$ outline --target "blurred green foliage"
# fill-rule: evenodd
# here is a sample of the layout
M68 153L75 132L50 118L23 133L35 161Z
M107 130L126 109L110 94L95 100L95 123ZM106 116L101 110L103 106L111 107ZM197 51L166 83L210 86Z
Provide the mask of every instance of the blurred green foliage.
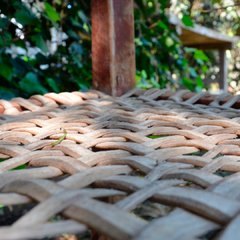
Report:
M91 38L90 5L89 1L79 0L64 1L60 0L43 1L35 0L1 0L0 10L0 98L11 98L15 96L27 97L36 93L43 94L50 91L59 92L63 91L86 90L91 86ZM137 73L136 77L138 86L145 88L155 87L160 88L170 87L177 88L183 86L193 91L200 91L203 87L203 79L208 69L208 58L202 51L182 46L175 28L169 22L167 17L168 1L148 0L135 0L135 17ZM182 21L187 26L194 25L188 14L184 14Z
M145 88L152 88L150 87L162 88L169 87L177 90L180 87L185 87L193 91L200 91L203 87L203 80L208 69L208 58L203 51L182 46L176 28L170 24L169 19L167 15L167 11L169 7L169 1L165 0L160 1L156 0L135 0L135 28L136 32L135 36L136 52L137 78L138 86ZM194 25L189 15L187 13L183 15L182 21L186 26Z
M63 1L59 0L51 1L41 1L31 0L27 1L15 0L2 0L0 9L1 13L0 22L0 29L1 33L0 38L0 94L1 98L10 98L14 96L22 96L27 97L33 94L38 93L42 94L50 91L59 92L64 91L83 90L89 88L91 84L91 57L90 53L91 45L90 36L91 32L89 14L90 16L90 6L84 1Z

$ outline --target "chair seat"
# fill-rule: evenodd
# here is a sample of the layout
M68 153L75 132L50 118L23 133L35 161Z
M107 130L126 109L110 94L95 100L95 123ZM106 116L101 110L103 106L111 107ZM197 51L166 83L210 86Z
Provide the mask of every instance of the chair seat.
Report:
M33 96L28 99L16 98L9 101L0 100L0 202L3 206L0 212L0 239L44 239L68 234L76 239L112 239L116 240L131 239L137 240L182 239L206 239L235 240L240 234L240 165L239 161L240 151L240 97L227 94L219 95L212 95L207 92L196 94L183 90L173 93L168 90L151 89L146 91L135 89L120 97L112 97L98 91L51 93Z

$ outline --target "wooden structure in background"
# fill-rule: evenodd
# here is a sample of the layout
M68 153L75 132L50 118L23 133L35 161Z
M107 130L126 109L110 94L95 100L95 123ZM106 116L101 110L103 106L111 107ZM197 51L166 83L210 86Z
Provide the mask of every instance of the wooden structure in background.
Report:
M105 92L113 96L119 96L131 89L135 86L135 58L134 35L134 23L133 4L133 0L92 0L92 50L93 72L93 87L98 90Z
M240 39L236 37L230 37L208 28L202 26L194 23L194 27L188 27L184 26L178 18L174 15L170 15L170 22L175 25L176 25L180 34L180 38L183 44L186 46L192 47L205 50L217 50L219 53L219 69L220 69L218 82L219 84L219 88L224 91L227 91L228 84L227 83L227 65L226 50L231 49L235 46L236 42Z
M135 58L134 35L134 9L133 0L92 0L92 37L93 87L98 90L114 96L120 96L135 86ZM179 29L181 41L186 46L202 49L211 49L219 51L219 67L220 69L218 82L220 90L227 91L227 65L226 50L233 48L238 38L230 37L205 27L195 24L194 27L185 27L175 15L170 15L170 22L175 25Z

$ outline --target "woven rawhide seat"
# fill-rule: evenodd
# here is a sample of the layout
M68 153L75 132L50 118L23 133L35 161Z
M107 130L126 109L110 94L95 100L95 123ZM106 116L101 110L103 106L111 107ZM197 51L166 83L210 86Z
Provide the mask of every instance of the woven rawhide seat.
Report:
M33 96L29 99L17 98L8 101L0 100L0 205L0 240L35 239L71 239L158 240L189 240L204 239L235 240L240 238L240 122L239 97L227 95L214 96L207 93L195 94L184 91L172 93L167 90L134 90L121 97L115 98L96 91L38 95Z

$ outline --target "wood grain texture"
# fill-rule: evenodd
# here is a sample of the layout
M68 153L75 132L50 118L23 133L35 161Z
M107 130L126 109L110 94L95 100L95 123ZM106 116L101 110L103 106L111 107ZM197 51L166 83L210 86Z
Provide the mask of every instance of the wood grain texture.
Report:
M135 83L135 59L134 36L133 0L101 0L97 1L92 1L92 56L93 72L93 87L96 89L114 96L119 96L123 94L134 87Z

